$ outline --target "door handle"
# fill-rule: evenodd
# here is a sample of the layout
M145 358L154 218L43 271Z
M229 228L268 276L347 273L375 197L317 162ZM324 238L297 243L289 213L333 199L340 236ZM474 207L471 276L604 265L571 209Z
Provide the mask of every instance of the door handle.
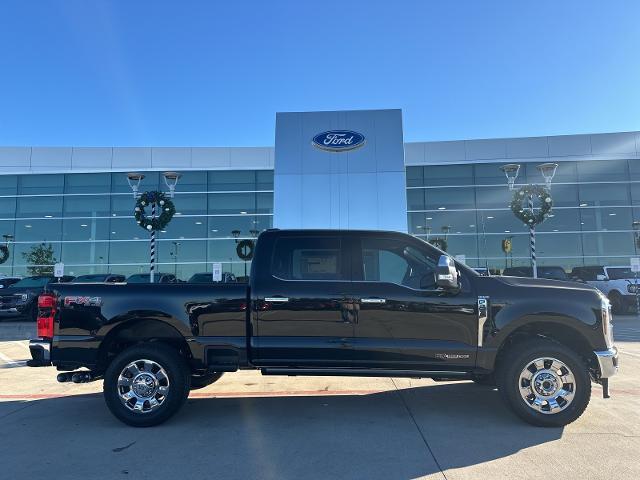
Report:
M289 298L285 297L265 297L264 301L266 302L275 303L285 303L289 301Z
M359 301L362 303L377 304L382 304L386 303L386 299L382 298L363 298Z

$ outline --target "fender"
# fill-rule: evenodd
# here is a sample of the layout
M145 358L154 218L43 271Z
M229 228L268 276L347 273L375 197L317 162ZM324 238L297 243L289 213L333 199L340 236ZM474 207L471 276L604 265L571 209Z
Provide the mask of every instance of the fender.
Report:
M602 340L602 326L598 310L588 307L589 303L581 304L565 302L557 298L548 298L543 302L532 300L522 299L512 303L498 301L491 304L491 316L489 320L489 330L486 334L483 347L478 351L477 367L481 369L493 370L498 353L512 335L520 331L532 334L543 334L548 331L554 331L556 337L563 337L562 332L566 337L570 333L572 343L579 345L581 350L586 350L590 352L600 347Z

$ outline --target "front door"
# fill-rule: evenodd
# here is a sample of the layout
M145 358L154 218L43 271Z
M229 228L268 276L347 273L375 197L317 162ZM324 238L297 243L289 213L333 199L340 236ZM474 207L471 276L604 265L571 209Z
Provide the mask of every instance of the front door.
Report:
M354 320L353 303L350 296L351 284L351 263L346 261L345 242L339 233L333 232L299 235L289 235L284 232L275 239L269 279L259 282L261 290L253 292L257 321L253 338L256 349L256 366L320 367L351 367L352 342L354 334Z
M478 334L477 298L471 290L470 283L462 274L462 289L454 293L435 288L435 273L439 252L418 239L407 236L399 239L397 235L378 234L360 237L354 252L353 276L353 294L357 312L355 330L354 367L431 370L448 370L465 369L475 366Z

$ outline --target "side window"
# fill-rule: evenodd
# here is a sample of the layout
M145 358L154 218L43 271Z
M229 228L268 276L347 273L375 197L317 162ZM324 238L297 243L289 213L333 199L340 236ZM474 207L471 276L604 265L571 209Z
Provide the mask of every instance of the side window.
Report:
M277 240L275 245L271 268L272 275L285 280L344 280L340 237L282 237Z
M362 238L362 269L364 281L393 283L416 289L426 289L435 288L435 273L436 261L426 256L419 250L412 245L408 245L395 239Z

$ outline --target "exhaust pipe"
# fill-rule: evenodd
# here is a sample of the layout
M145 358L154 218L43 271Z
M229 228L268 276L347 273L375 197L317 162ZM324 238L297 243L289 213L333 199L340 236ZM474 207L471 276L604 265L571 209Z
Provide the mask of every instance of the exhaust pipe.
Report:
M71 376L71 380L72 382L77 384L82 383L87 383L92 381L93 379L91 373L92 372L85 371L81 372L76 372Z
M57 375L57 382L63 383L72 382L78 384L91 382L98 379L102 376L95 375L90 371L77 371L75 372L64 372Z
M59 373L57 376L57 381L61 383L71 382L72 378L74 372L65 372L63 373Z

